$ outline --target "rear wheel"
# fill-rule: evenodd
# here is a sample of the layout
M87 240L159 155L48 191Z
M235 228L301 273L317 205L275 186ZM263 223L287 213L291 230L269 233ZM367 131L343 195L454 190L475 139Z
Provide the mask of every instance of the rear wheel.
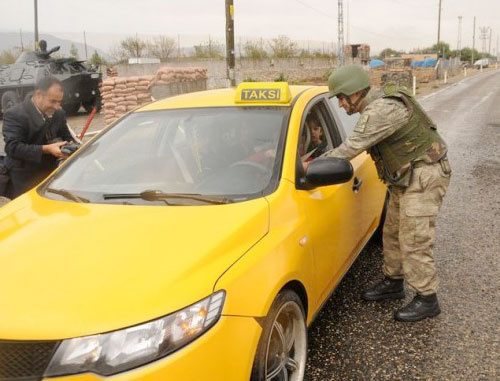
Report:
M74 103L71 103L65 104L62 106L65 111L67 115L74 115L79 111L81 104L78 102Z
M307 353L307 330L304 309L300 298L293 292L288 289L279 293L272 305L268 314L264 321L262 334L258 346L253 366L251 380L256 381L302 381L304 376Z
M18 103L19 103L19 100L16 93L13 91L7 91L2 95L1 100L1 104L2 112L4 113L10 108L14 106Z
M100 111L101 109L101 103L100 98L95 98L94 100L86 102L83 102L82 105L86 111L86 112L90 113L95 105L97 107L97 111Z

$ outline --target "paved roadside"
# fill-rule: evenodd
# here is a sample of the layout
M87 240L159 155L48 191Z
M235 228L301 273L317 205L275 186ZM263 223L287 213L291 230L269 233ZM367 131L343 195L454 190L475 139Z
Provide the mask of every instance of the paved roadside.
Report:
M359 297L364 288L381 278L380 268L382 259L380 249L374 246L367 247L311 327L309 333L309 359L306 379L311 380L406 380L476 380L493 381L500 380L500 310L500 238L498 224L500 217L500 106L500 69L467 79L443 90L421 98L422 105L438 125L439 130L449 145L449 155L453 170L452 180L438 220L435 253L438 272L441 281L439 295L443 313L436 318L414 323L401 323L393 320L392 313L409 301L414 296L409 293L405 301L363 302Z

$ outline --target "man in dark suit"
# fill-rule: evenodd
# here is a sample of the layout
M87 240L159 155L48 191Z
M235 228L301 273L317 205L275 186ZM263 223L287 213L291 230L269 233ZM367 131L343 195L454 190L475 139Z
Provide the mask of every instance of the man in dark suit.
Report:
M33 97L25 99L25 101L9 109L4 115L3 132L6 153L5 164L10 180L8 192L9 197L14 198L25 192L36 185L57 167L57 159L67 157L61 150L61 146L73 141L71 134L67 126L64 111L60 108L63 97L63 89L60 81L53 77L46 77L37 82Z

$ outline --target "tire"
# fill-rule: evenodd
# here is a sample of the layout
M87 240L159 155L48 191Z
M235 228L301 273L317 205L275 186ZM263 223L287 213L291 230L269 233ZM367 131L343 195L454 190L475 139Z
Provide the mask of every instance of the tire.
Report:
M18 103L19 103L19 100L16 93L13 91L8 90L4 93L1 98L1 105L2 113L4 113L10 108L14 106Z
M100 98L98 98L88 102L83 102L82 105L88 114L89 113L90 113L95 105L97 108L97 112L99 112L100 111L102 106L101 103Z
M24 99L27 100L32 98L34 94L34 91L30 91L25 95Z
M76 115L79 110L81 106L82 105L78 102L76 103L72 103L64 104L62 107L68 116L69 115Z
M251 381L276 381L280 380L303 381L305 368L307 357L307 333L306 320L303 305L297 294L290 290L284 290L277 295L263 323L263 329L256 352L251 377Z

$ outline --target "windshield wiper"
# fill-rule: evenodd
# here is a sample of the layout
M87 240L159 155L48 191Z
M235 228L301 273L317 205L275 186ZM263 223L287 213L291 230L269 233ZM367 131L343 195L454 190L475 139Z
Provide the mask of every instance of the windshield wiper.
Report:
M169 204L167 201L169 199L187 199L199 201L214 204L225 204L230 203L233 201L225 197L213 196L204 196L200 194L184 193L165 193L159 190L146 190L139 193L122 193L124 194L115 193L103 194L103 198L106 200L111 199L123 199L138 198L143 199L149 201L163 201Z
M88 199L78 196L74 194L69 191L62 189L47 188L46 190L47 192L56 194L64 197L75 202L80 202L87 203L91 202Z

